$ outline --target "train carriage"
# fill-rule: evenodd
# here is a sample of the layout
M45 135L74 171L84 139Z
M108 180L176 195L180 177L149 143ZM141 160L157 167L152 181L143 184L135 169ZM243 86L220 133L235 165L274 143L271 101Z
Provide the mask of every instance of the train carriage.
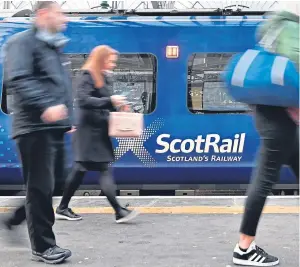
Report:
M71 70L73 80L92 48L101 44L107 44L120 52L120 58L114 76L113 90L117 94L125 94L133 104L134 111L144 113L145 128L141 137L114 139L116 157L115 168L115 178L120 189L134 189L138 190L155 189L175 190L180 189L241 189L246 188L250 178L259 142L250 110L245 104L235 102L227 95L221 75L227 61L234 53L243 51L255 45L255 32L257 25L267 18L262 15L243 15L227 16L203 14L151 15L96 15L71 16L66 35L71 39L63 51L69 59L69 64L65 66ZM0 118L0 189L21 189L23 182L20 170L20 166L14 142L9 138L13 98L6 92L1 76L1 94L2 100ZM12 35L31 27L30 18L2 18L0 25L0 47ZM295 178L287 168L283 168L279 188L284 189L297 189ZM86 176L83 187L91 189L97 188L97 176L91 172ZM66 136L68 165L72 164L72 150L69 136ZM1 59L1 74L3 67Z

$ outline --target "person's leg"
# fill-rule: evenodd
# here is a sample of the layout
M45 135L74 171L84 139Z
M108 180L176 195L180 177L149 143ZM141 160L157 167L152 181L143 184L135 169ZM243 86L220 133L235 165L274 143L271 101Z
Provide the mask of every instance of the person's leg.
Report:
M116 197L116 185L111 174L111 172L108 167L108 164L104 163L102 163L100 169L101 175L99 181L101 192L106 196L108 201L116 213L119 213L122 208L118 201Z
M24 221L26 220L25 201L21 206L16 209L8 219L4 221L4 223L9 230L13 229L13 226L15 226L19 225ZM29 159L24 157L22 158L20 153L20 149L17 149L18 153L19 160L22 162L22 173L25 185L27 180L28 169L27 169L29 165ZM17 147L19 141L17 139Z
M53 172L54 160L54 148L52 144L51 135L44 132L26 135L26 137L19 137L18 144L22 160L22 164L26 166L23 171L25 177L26 187L26 199L25 208L28 227L32 249L38 252L43 252L49 248L56 245L55 237L52 228L54 221L52 206L52 195L54 187L54 176Z
M73 166L72 170L68 177L66 181L64 190L62 198L59 206L56 211L56 218L58 219L73 220L73 221L80 220L83 218L77 214L74 213L69 207L69 203L75 192L79 187L82 182L85 172L81 167L80 163L75 162Z
M23 170L26 186L26 196L25 207L28 229L33 255L33 260L43 261L49 263L59 263L71 256L71 252L60 248L56 246L55 236L52 229L54 222L54 214L52 206L52 196L54 188L54 176L55 146L53 142L53 132L38 132L23 136L18 138L17 143L20 152L22 163L22 165L25 165Z
M116 214L116 222L118 223L122 223L127 222L133 219L138 215L138 211L131 211L127 209L122 207L119 203L116 197L116 185L113 178L111 170L109 168L108 163L103 163L100 165L100 169L101 175L99 181L100 186L102 193L106 196L108 201L113 208Z
M288 160L287 164L291 167L291 169L293 172L298 182L299 182L299 127L295 135L295 139L293 152L291 156Z
M25 205L22 205L16 209L11 216L11 217L6 220L5 221L6 227L10 230L11 230L13 226L17 226L23 223L26 219Z
M259 220L262 211L267 197L270 193L274 184L279 180L281 166L286 162L294 148L295 143L294 138L296 134L296 126L283 108L263 106L258 106L256 110L256 124L261 140L261 147L258 159L258 164L251 183L248 190L248 197L246 201L245 211L241 227L242 237L240 241L241 248L246 248L250 245L254 238Z
M246 260L248 265L252 265L255 258L262 263L264 260L266 264L273 264L277 262L277 258L270 256L263 257L255 250L253 241L254 241L259 220L267 197L270 193L274 184L279 180L281 166L286 162L293 148L294 143L293 140L296 130L296 126L293 121L289 118L284 108L264 106L257 106L255 115L256 119L256 125L260 136L261 144L260 152L258 158L258 164L253 176L253 179L249 187L245 206L245 210L240 230L240 240L235 252L234 258L238 258L237 263L242 263L238 260ZM251 253L242 259L239 258L238 251L246 253L251 249ZM264 265L268 267L273 265Z
M65 147L64 132L58 131L56 134L55 144L56 148L55 162L54 165L55 171L54 169L55 182L54 195L59 197L62 193L63 189L64 189L67 176L67 171L66 156Z
M4 218L3 223L2 221L3 227L8 231L3 233L3 237L5 240L6 244L15 247L15 246L20 247L18 246L26 247L28 242L24 241L28 239L29 238L23 235L23 231L20 232L18 228L26 219L25 207L26 206L22 205L15 209L12 214L10 214L8 218Z

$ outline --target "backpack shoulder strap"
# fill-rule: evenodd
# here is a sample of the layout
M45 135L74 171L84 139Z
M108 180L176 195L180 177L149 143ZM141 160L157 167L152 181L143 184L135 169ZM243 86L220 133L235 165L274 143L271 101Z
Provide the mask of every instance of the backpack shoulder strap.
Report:
M280 25L276 24L271 27L267 31L263 36L259 42L259 45L265 49L271 52L275 52L276 50L276 41L277 39L280 35L285 26L283 23Z

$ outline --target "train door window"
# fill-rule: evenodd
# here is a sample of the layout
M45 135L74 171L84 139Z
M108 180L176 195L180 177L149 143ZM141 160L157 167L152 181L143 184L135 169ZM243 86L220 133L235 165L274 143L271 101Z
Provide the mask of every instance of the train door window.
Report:
M197 114L208 113L241 113L249 111L249 109L247 105L235 101L227 94L224 82L222 81L221 76L225 66L233 54L234 53L195 53L190 56L188 63L188 79L187 104L190 112Z
M113 94L119 94L126 95L128 101L132 103L133 111L139 113L148 114L154 111L156 104L156 85L157 65L157 61L155 56L151 54L120 54L117 66L113 73L112 78L114 81L112 84L112 88ZM88 56L88 54L66 54L71 63L70 66L73 88L75 88L75 81L81 67L84 63ZM2 111L8 114L12 114L13 101L12 96L8 94L4 83L2 90L2 104L1 102Z

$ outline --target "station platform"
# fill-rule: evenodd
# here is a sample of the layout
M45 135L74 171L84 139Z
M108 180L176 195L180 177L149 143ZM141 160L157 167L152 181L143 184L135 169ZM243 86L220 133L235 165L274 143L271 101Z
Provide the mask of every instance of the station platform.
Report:
M55 231L58 245L68 248L73 252L73 256L61 266L104 267L232 267L232 251L238 239L238 233L245 197L123 197L119 198L122 204L129 204L129 208L137 208L141 213L133 222L126 224L115 224L113 213L104 197L74 197L71 204L74 211L83 215L83 220L78 222L60 221L55 222ZM279 257L281 261L279 266L290 267L299 267L299 196L286 197L269 197L264 213L259 226L257 243L268 252ZM47 266L44 264L30 261L30 251L26 226L22 225L12 233L0 227L0 267L26 267ZM22 203L24 197L0 197L0 220L4 219L12 209ZM60 198L54 198L54 208L58 203Z

